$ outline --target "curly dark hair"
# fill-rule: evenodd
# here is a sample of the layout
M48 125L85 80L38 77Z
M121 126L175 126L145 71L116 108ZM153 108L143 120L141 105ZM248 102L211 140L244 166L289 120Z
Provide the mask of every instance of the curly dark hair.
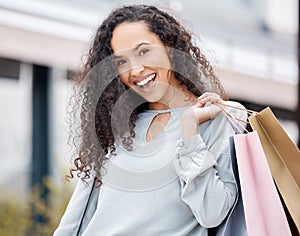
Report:
M124 95L127 89L119 80L116 69L113 62L110 57L113 53L111 46L112 33L116 26L124 22L142 22L146 24L150 31L157 35L163 44L167 47L171 48L170 54L171 68L177 80L196 96L200 96L204 91L212 91L218 93L223 99L227 99L225 92L212 67L206 58L197 46L193 45L191 34L173 17L167 13L153 6L143 5L133 5L129 6L124 6L113 11L103 22L97 30L85 62L83 66L74 76L75 81L74 92L70 99L69 122L70 133L69 140L76 146L73 166L70 170L68 177L73 178L75 172L83 180L89 179L93 171L100 180L105 159L109 158L109 154L114 154L115 149L116 134L122 141L124 146L129 150L135 135L134 131L136 116L148 107L148 103L134 93ZM127 110L123 106L116 116L112 117L113 108L121 95ZM112 119L122 120L126 112L122 114L122 110L132 111L126 125L129 127L128 133L124 127L124 123L112 121ZM79 124L76 125L75 119L79 120ZM79 112L79 117L76 117L77 112Z

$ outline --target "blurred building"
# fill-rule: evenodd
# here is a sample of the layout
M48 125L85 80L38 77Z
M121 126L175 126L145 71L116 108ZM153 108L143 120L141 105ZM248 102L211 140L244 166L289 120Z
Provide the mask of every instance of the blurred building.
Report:
M46 100L36 106L41 108L44 104L48 104L48 120L40 126L49 124L48 141L49 146L46 150L49 161L49 172L56 176L63 176L69 163L67 159L65 113L71 83L67 79L68 72L76 70L81 62L82 55L87 52L88 44L96 28L103 18L115 7L123 4L140 3L154 4L172 12L180 18L190 30L195 33L197 43L212 62L231 99L240 101L250 108L259 109L265 106L271 106L291 137L296 142L299 137L294 112L298 104L297 95L298 72L297 61L298 0L228 0L224 1L208 0L168 0L152 1L66 0L25 0L0 0L0 105L1 109L0 124L0 158L1 162L0 185L20 190L27 188L32 171L33 139L40 142L39 133L33 136L33 128L36 124L32 101L36 82L46 76L47 83L41 86L49 92ZM37 100L42 99L42 94L38 94Z

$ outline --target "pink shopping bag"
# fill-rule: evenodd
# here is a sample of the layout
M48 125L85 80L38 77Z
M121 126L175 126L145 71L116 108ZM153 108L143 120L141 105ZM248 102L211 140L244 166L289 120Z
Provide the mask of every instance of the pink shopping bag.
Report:
M264 152L260 141L257 132L253 131L245 134L238 134L233 136L239 175L242 199L243 201L244 210L246 225L248 236L287 236L291 234L287 219L281 202L272 177Z

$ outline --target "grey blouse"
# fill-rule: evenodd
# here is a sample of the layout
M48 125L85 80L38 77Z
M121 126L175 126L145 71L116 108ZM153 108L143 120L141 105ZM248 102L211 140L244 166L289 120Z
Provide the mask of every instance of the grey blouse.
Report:
M87 219L91 218L88 222L84 222L84 236L127 235L133 236L144 235L174 236L193 235L207 235L207 228L214 227L222 222L234 204L237 194L237 189L230 161L229 138L236 132L228 120L222 112L215 118L199 125L198 134L185 140L181 139L181 130L180 117L185 108L178 108L167 110L148 110L138 115L135 130L136 135L132 151L127 151L120 143L116 141L116 155L111 155L109 160L105 165L106 171L103 177L103 183L98 194L94 198L92 205L96 209L87 211ZM63 236L74 235L89 192L89 187L79 181L54 236ZM146 133L153 118L159 113L170 112L170 120L161 133L150 142L146 142ZM239 118L246 120L246 113L235 109L229 109L230 113ZM237 103L229 102L237 106L242 106Z

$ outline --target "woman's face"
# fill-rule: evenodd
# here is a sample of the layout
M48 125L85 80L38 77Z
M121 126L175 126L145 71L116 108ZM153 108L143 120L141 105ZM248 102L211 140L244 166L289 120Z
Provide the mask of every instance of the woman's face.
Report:
M114 30L111 41L111 45L114 55L114 62L117 67L121 82L127 86L127 87L132 89L151 103L154 103L167 101L170 89L168 85L175 79L170 70L171 66L167 51L163 44L156 34L155 34L150 31L145 23L141 22L127 23L128 22L119 24Z

